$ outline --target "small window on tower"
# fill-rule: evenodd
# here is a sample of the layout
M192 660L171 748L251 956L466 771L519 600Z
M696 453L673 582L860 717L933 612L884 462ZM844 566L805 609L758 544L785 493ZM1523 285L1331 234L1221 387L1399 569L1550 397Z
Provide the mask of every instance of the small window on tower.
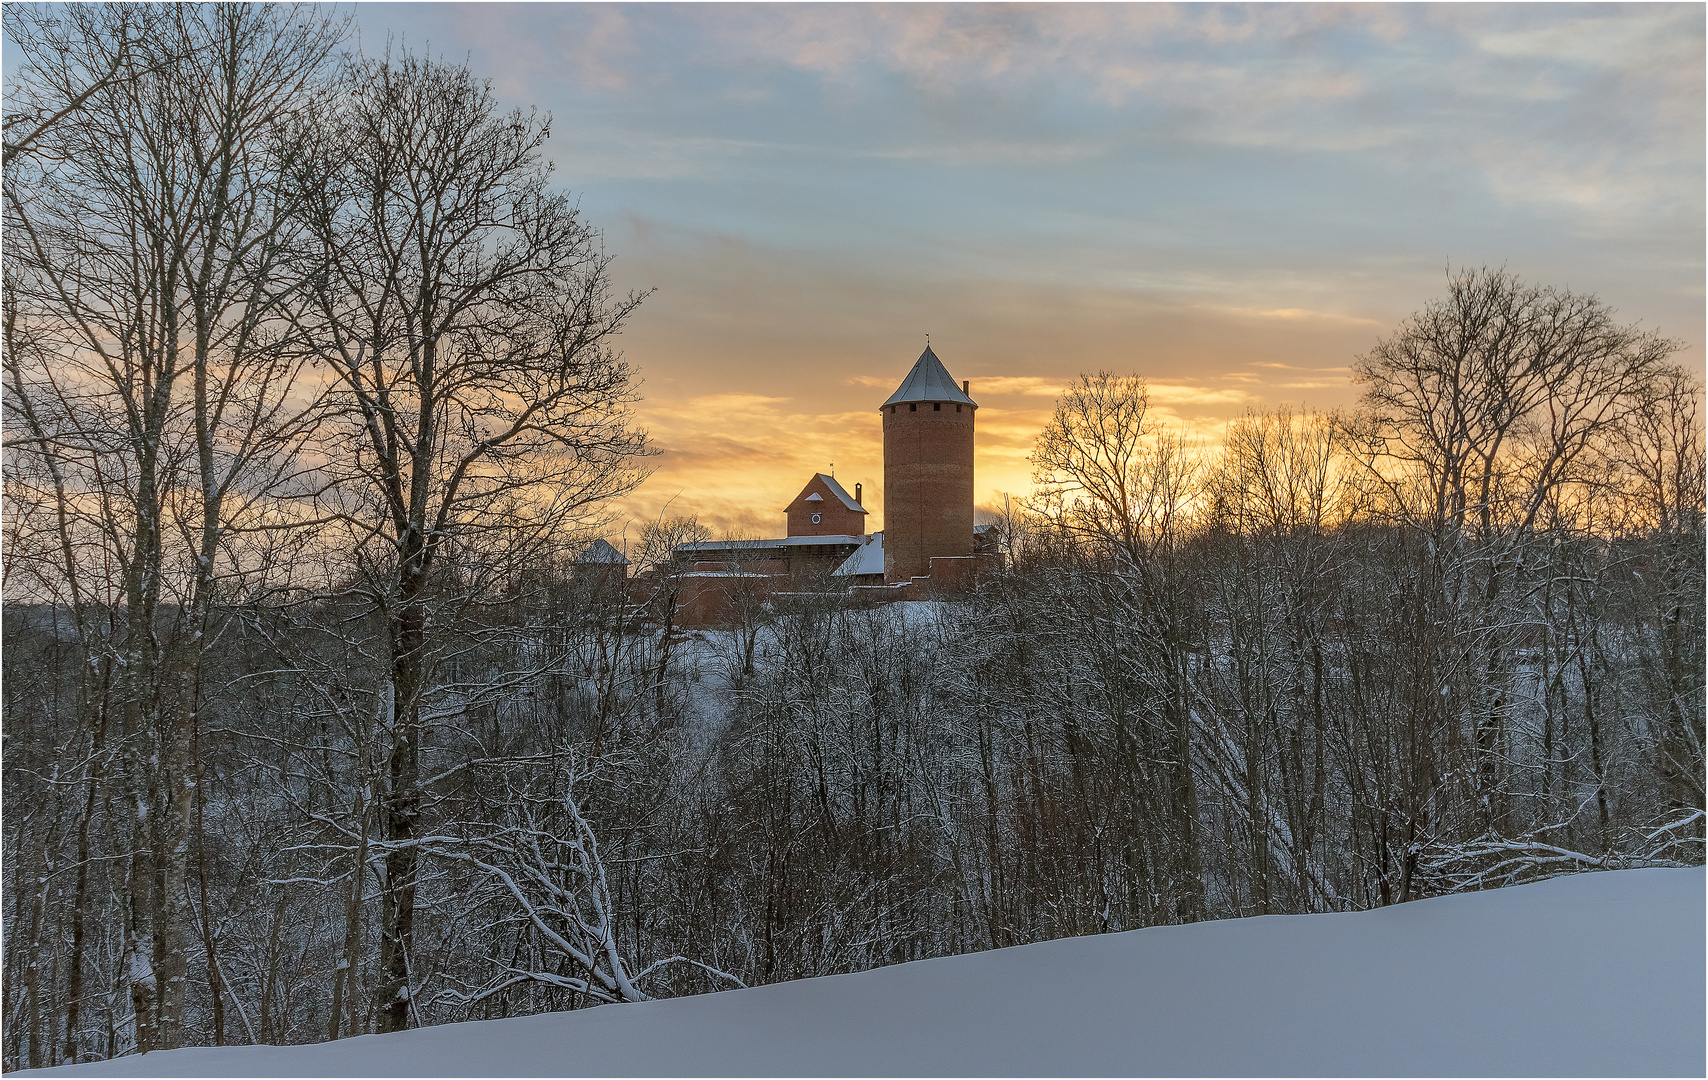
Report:
M910 412L917 412L917 403L910 403Z
M962 411L962 407L959 403L956 406L956 412L959 413Z
M934 403L934 411L941 411L941 403Z

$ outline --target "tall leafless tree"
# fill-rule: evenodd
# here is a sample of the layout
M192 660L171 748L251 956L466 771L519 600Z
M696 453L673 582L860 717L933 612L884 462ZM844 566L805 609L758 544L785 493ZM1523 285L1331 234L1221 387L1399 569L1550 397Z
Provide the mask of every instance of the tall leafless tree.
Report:
M549 122L498 108L487 85L462 68L408 55L353 63L340 81L332 108L315 120L321 140L296 174L310 208L314 316L308 329L335 384L333 422L344 426L343 452L327 471L348 477L335 504L373 600L387 615L386 782L379 849L384 852L381 979L377 989L381 1031L410 1023L410 968L419 854L421 740L436 661L433 620L446 578L434 576L454 550L461 568L521 565L587 519L596 505L638 484L646 437L629 422L633 377L610 344L641 298L614 297L600 240L565 196L547 190L548 165L539 157ZM478 592L501 576L487 572Z
M8 404L30 453L40 456L52 480L64 538L74 517L84 522L98 565L82 565L62 541L62 569L68 578L93 578L113 566L120 617L111 645L119 675L118 773L135 802L126 927L137 1045L141 1050L178 1045L182 1031L186 970L188 856L196 795L196 732L201 670L216 593L246 586L242 535L270 519L294 468L293 449L308 432L296 382L304 353L289 330L293 290L282 259L298 225L282 180L292 118L342 32L342 24L305 8L111 6L63 9L28 21L20 41L27 62L17 92L24 112L44 118L8 148L6 196L13 334L53 335L57 348L8 351Z
M1354 365L1355 379L1366 386L1364 399L1369 473L1388 489L1394 508L1429 539L1431 578L1438 602L1457 609L1460 589L1475 599L1467 651L1455 642L1442 664L1473 663L1480 701L1474 737L1477 795L1488 827L1502 828L1509 803L1504 791L1510 668L1516 643L1501 610L1540 514L1563 489L1593 479L1583 471L1598 444L1625 425L1679 343L1617 322L1611 309L1594 297L1526 283L1508 271L1484 269L1451 274L1445 298L1430 303Z

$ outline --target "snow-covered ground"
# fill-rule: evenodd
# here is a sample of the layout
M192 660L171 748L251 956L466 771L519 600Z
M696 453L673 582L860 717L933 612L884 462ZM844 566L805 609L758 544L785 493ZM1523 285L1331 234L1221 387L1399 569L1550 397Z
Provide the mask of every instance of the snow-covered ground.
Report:
M1065 940L706 996L434 1028L309 1046L187 1049L51 1071L95 1076L968 1075L1705 1075L1705 875L1701 869L1588 873L1504 890L1442 897L1370 912L1222 921Z

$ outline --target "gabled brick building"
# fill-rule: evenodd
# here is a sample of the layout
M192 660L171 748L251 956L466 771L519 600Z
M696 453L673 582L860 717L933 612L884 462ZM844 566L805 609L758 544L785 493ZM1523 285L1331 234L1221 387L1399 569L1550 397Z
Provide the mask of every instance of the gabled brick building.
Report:
M861 504L862 485L856 484L855 494L851 495L831 476L816 474L785 509L788 537L831 535L864 536L866 511Z

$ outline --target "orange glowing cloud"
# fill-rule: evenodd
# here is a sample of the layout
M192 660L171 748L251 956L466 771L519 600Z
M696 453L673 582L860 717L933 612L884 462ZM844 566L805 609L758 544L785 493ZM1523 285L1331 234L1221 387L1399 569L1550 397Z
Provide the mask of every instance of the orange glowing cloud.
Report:
M625 335L625 352L646 379L638 415L661 451L649 481L617 509L632 522L666 514L696 516L719 534L749 536L781 535L784 507L815 472L833 470L849 489L862 483L872 531L884 527L880 404L913 365L929 329L934 348L956 380L967 380L980 407L976 424L975 499L986 510L1032 491L1030 451L1060 392L1081 373L1107 371L1147 378L1152 422L1200 445L1216 445L1229 422L1255 408L1285 403L1322 410L1355 406L1360 389L1351 382L1351 363L1432 294L1426 281L1401 299L1378 294L1353 297L1337 310L1309 303L1231 304L1203 283L1196 288L1070 286L929 275L848 261L820 262L726 238L637 227L624 236L620 275L632 286L658 285ZM1295 287L1304 299L1317 290L1305 281ZM1269 286L1267 299L1283 298L1287 289Z
M646 380L638 413L660 452L649 480L618 509L631 523L668 515L694 515L720 535L777 536L784 527L783 508L814 473L833 471L849 489L862 483L870 530L883 528L881 420L877 410L918 356L926 330L954 378L967 380L980 407L976 431L976 502L985 509L1032 491L1029 453L1060 392L1082 373L1106 370L1148 378L1153 422L1202 443L1219 440L1227 422L1256 406L1283 401L1326 408L1352 404L1349 361L1377 338L1378 316L1310 317L1277 314L1166 291L1027 286L998 281L929 281L880 269L820 264L721 237L682 236L640 226L627 235L621 273L631 285L656 287L625 336L625 352Z

